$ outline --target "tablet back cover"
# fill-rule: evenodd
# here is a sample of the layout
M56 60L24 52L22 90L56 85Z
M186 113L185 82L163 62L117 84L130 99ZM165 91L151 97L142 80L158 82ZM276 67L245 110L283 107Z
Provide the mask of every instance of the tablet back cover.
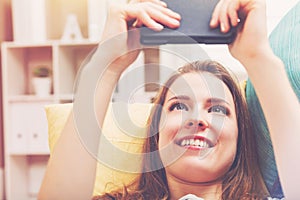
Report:
M154 31L150 29L145 27L141 28L141 43L147 45L174 44L198 43L215 44L226 44L230 43L234 40L236 33L236 28L232 28L228 33L222 33L219 28L211 29L209 25L212 13L215 7L219 0L165 0L169 8L174 11L179 13L181 16L181 24L179 28L175 29L170 29L166 27L160 32Z

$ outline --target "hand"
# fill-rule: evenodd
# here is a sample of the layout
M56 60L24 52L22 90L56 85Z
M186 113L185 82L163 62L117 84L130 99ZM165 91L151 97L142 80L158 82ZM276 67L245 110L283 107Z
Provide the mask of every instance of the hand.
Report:
M215 9L210 23L211 27L217 27L219 24L222 32L227 32L230 28L230 26L237 26L239 23L237 37L233 43L229 45L229 49L232 55L240 61L242 62L246 59L250 59L270 51L270 48L268 40L266 24L266 5L264 0L220 0Z
M111 69L118 74L122 73L136 58L139 52L140 47L139 38L139 33L137 28L144 25L156 31L159 31L163 29L162 24L171 28L175 28L179 26L180 16L166 7L166 4L158 0L138 0L132 0L129 4L123 5L111 5L107 19L106 24L102 38L102 44L109 40L109 45L105 45L107 52L111 52L114 58L117 58L112 65Z

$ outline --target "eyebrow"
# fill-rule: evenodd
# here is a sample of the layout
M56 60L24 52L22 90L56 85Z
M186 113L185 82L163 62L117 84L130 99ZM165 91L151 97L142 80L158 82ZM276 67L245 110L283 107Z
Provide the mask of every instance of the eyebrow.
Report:
M192 99L188 96L184 95L180 95L178 96L174 96L169 99L168 98L168 102L174 100L179 100L177 99L184 100L188 100Z
M207 105L208 104L215 104L224 103L228 105L232 105L224 99L216 97L213 97L206 100ZM174 100L188 100L192 99L188 96L184 95L180 95L178 96L174 96L169 99L168 98L168 102Z
M214 98L209 98L207 101L207 103L214 104L224 103L228 105L232 105L224 99L213 97Z

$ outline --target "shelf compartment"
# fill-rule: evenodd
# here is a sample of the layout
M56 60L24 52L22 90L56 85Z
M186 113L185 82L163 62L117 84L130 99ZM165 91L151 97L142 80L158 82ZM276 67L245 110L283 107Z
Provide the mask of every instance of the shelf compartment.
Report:
M41 46L33 48L34 47L17 47L13 46L6 49L6 63L10 63L9 64L4 72L6 77L7 82L4 84L7 84L7 95L17 95L34 94L32 85L31 80L33 76L32 73L33 68L39 65L44 65L48 66L52 69L52 47L48 46Z
M38 102L34 103L20 102L9 103L9 118L8 122L10 123L9 130L11 134L9 136L9 143L11 144L8 150L10 154L30 155L31 154L44 154L49 152L48 143L48 125L45 111L44 106L53 103L51 102Z
M6 181L10 183L6 190L10 192L7 193L7 199L37 199L38 191L42 182L44 176L45 168L49 159L49 155L44 155L24 156L20 155L18 156L9 156L8 158L10 167L6 173L10 174L10 179Z
M88 55L95 49L96 45L92 43L92 44L87 43L87 44L76 45L66 44L65 45L61 44L58 47L57 52L55 55L59 59L54 59L57 60L56 66L59 68L56 69L56 74L55 78L56 78L54 87L55 93L59 95L60 96L64 96L69 95L74 93L76 78L78 75L79 68L82 67L82 64L85 60Z

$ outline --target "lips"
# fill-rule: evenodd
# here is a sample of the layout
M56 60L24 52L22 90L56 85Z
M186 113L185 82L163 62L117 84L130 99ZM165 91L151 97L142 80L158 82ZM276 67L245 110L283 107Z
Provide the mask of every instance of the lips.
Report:
M182 147L188 148L192 147L190 148L210 148L214 146L212 142L206 138L205 138L202 136L197 136L193 135L195 136L188 136L181 138L176 141L176 144Z

